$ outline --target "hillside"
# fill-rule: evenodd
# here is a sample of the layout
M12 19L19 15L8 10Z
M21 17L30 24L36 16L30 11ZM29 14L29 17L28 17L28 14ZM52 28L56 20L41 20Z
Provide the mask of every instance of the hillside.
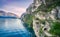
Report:
M26 9L26 13L28 13L24 16L23 21L28 24L29 24L29 27L32 27L37 37L60 37L60 0L34 0L32 4Z
M3 17L8 17L6 18L10 17L14 17L17 18L17 15L13 13L10 12L0 11L0 18Z

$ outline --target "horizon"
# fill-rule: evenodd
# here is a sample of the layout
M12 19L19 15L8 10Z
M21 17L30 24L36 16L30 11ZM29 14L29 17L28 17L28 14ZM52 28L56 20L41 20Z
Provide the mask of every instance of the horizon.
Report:
M26 8L34 1L32 0L0 0L0 10L7 12L10 12L15 14L19 16L20 16L24 13L26 12Z

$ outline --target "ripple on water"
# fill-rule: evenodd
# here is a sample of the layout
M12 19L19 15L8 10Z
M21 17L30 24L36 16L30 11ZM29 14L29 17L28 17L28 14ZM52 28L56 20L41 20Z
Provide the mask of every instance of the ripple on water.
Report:
M0 19L0 37L31 37L30 32L29 33L23 25L22 21L18 19ZM1 23L1 21L2 21L2 22Z

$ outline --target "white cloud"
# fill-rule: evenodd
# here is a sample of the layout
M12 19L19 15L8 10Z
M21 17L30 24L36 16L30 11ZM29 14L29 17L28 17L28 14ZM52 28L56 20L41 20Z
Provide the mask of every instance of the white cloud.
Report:
M21 16L23 12L24 13L26 10L26 8L15 6L11 5L7 5L3 7L3 10L7 12L11 12L17 14L19 16Z

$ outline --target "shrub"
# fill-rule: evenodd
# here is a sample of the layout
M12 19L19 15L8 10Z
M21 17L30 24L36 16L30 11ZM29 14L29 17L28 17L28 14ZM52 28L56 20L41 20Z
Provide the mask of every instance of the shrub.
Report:
M54 35L56 35L60 37L60 22L53 22L52 26L50 30L50 33Z

